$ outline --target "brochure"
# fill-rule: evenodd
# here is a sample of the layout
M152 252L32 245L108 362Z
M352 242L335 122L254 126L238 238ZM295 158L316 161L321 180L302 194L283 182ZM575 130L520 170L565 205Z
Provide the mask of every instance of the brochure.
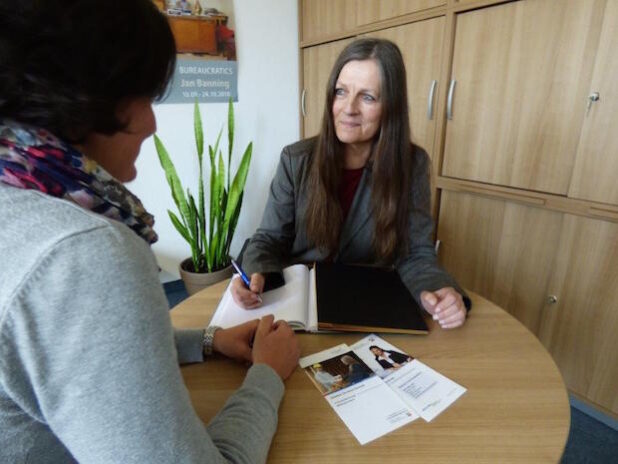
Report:
M383 380L378 377L347 345L343 344L301 359L300 364L318 389L357 439L363 445L418 418L418 417Z
M349 347L380 377L419 415L428 422L432 420L466 392L466 389L419 361L404 353L383 339L375 335L370 335Z
M362 445L413 421L420 416L429 422L456 401L467 390L376 335L371 334L351 346L343 344L300 359L300 365L316 387Z

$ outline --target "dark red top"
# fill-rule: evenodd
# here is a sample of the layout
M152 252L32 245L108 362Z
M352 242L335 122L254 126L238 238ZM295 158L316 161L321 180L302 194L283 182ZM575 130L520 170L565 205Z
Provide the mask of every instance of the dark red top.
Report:
M347 216L351 207L353 200L363 172L364 167L357 169L343 169L342 174L342 180L339 189L339 199L343 212L344 221Z

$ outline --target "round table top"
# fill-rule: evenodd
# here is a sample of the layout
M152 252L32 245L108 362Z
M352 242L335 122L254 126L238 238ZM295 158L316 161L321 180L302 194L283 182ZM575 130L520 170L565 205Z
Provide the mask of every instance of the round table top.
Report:
M568 436L570 417L568 396L561 376L552 358L534 335L506 311L478 295L470 293L473 307L464 326L453 330L442 330L428 317L429 335L404 335L380 334L384 339L467 389L466 393L430 423L419 419L363 446L359 444L299 366L286 382L286 393L280 408L279 425L271 447L268 462L312 463L409 462L412 457L418 462L445 463L510 463L559 462ZM223 405L225 401L242 383L247 367L222 357L215 357L205 363L181 367L196 412L207 423ZM208 323L229 281L224 281L193 295L170 311L174 327L203 327ZM356 333L300 334L301 356L306 356L342 343L352 344L367 334Z

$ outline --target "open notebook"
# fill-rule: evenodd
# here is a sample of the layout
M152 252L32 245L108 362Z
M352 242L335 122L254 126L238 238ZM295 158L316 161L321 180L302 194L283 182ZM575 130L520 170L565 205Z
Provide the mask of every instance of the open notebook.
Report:
M286 320L294 330L313 332L321 330L330 330L427 334L428 330L419 307L401 281L396 271L372 267L318 263L311 269L301 264L291 266L282 270L285 284L281 287L262 294L263 305L257 309L247 310L239 306L233 299L229 285L226 290L210 323L226 328L273 313L276 319Z

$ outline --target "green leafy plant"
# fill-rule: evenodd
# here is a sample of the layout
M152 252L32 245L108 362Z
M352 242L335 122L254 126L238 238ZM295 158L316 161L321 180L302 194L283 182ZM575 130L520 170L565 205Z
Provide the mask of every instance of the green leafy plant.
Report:
M206 213L204 179L204 140L201 116L197 100L194 105L194 131L199 169L199 180L197 202L189 189L185 192L173 163L165 147L156 134L154 140L160 163L165 173L178 214L168 210L169 216L173 225L180 234L190 245L193 268L187 270L200 273L217 271L230 264L229 250L239 216L252 153L252 141L246 148L236 173L231 181L231 163L234 134L234 112L231 98L228 105L228 146L227 167L219 146L223 128L219 132L214 146L208 145L208 151L210 162L210 195L208 213Z

